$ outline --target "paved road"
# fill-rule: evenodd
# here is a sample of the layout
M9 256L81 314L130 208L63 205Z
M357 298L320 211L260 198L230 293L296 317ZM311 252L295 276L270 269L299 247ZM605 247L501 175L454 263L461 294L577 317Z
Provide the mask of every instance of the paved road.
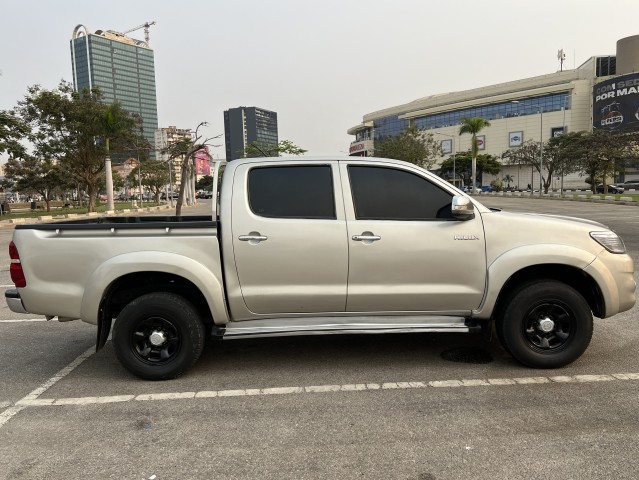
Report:
M62 324L14 314L0 305L0 479L59 479L291 478L453 479L637 479L636 457L639 452L639 338L636 308L612 319L597 321L591 347L576 363L559 370L532 370L513 362L494 341L477 336L447 334L268 339L209 343L199 363L182 378L166 382L144 382L130 376L115 360L111 344L93 355L94 327L78 322ZM635 261L639 262L639 208L546 200L481 198L486 205L510 209L572 215L602 221L621 233ZM457 348L476 349L493 359L487 363L462 363L445 360L441 354ZM0 256L0 285L9 285L8 259ZM0 229L0 250L5 251L12 232ZM209 204L191 208L188 213L206 213Z

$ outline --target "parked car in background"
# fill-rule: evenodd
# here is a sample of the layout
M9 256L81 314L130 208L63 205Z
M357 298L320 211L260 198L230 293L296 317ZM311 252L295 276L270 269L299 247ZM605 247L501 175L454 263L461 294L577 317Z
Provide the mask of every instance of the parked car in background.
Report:
M607 193L615 194L619 194L624 192L624 188L622 187L617 186L613 185L607 185ZM596 193L600 194L604 193L604 186L603 184L599 184L596 188Z
M625 189L630 189L639 190L639 180L628 180L622 184L618 184L618 186L620 186L624 188Z

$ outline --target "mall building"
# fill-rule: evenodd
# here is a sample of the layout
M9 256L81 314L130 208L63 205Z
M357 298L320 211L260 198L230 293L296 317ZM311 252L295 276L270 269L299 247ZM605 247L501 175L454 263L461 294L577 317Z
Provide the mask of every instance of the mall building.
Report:
M443 160L452 154L471 150L471 135L459 135L460 120L464 117L481 117L490 121L490 126L482 130L478 136L479 152L500 158L506 150L519 147L527 140L546 141L552 136L560 135L564 132L589 131L598 128L614 131L639 131L639 34L619 40L616 47L616 55L591 57L578 68L464 91L431 95L411 102L364 115L362 123L349 129L347 133L356 137L349 147L350 155L373 156L375 144L386 137L396 135L409 126L417 126L432 134L440 144L443 154L432 168L435 172ZM540 184L539 173L530 167L505 165L497 176L486 174L477 180L488 186L493 179L510 175L514 180L511 185L524 189L529 184L537 188ZM571 174L564 177L563 188L584 188L587 184L582 176ZM612 180L619 181L639 178L639 162ZM560 177L552 180L552 188L559 188Z

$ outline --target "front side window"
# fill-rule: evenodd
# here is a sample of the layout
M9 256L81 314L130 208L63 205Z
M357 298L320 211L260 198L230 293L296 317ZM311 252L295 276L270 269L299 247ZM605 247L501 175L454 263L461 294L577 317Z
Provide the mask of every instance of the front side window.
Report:
M356 220L389 220L420 221L452 219L451 207L452 195L421 176L407 171L384 167L359 166L351 165L348 169L355 211Z
M286 166L260 167L250 170L248 178L248 191L250 208L256 214L264 217L279 218L336 219L335 200L331 167L327 165L306 165L302 166Z

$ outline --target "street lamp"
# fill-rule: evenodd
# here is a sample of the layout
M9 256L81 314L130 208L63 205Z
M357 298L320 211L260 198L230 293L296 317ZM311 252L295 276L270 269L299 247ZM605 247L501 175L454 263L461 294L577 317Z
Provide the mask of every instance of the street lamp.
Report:
M540 107L539 111L540 117L540 170L539 168L540 174L540 185L539 196L542 197L543 179L543 111Z

